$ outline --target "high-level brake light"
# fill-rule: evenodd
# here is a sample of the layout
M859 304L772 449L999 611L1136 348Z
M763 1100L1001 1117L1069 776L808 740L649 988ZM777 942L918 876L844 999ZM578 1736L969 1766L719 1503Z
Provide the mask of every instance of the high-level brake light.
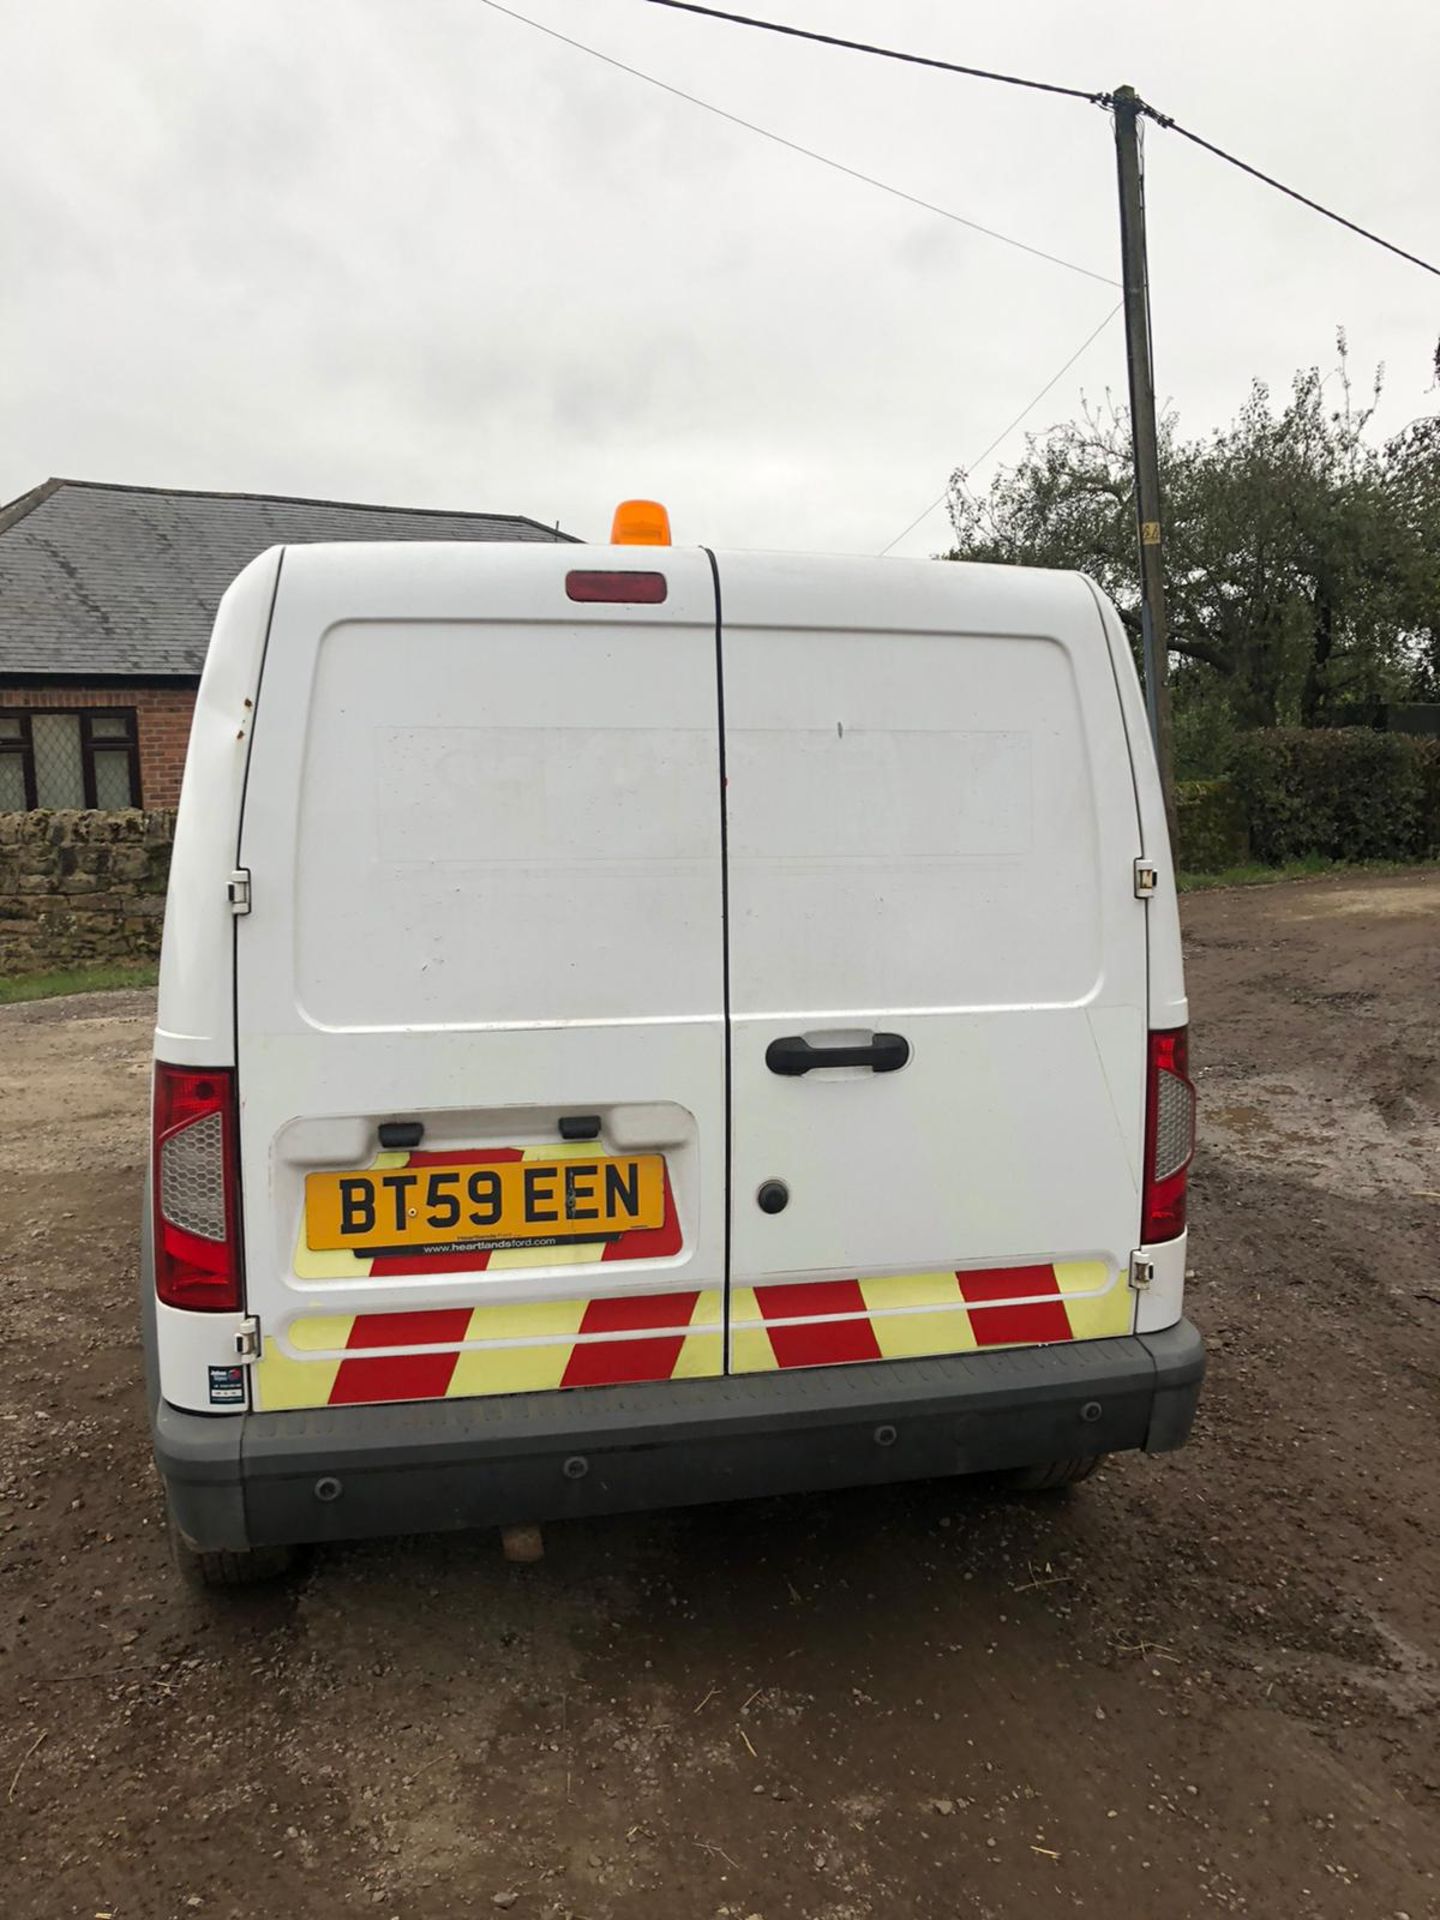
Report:
M578 602L662 604L667 596L667 583L664 574L648 571L611 569L607 570L573 570L566 574L566 591L569 599Z

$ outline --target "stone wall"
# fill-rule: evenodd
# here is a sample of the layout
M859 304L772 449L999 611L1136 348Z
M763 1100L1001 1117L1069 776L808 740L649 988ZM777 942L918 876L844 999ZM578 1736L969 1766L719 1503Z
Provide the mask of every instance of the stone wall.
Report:
M174 811L43 811L0 813L0 976L152 959L158 954L175 819Z

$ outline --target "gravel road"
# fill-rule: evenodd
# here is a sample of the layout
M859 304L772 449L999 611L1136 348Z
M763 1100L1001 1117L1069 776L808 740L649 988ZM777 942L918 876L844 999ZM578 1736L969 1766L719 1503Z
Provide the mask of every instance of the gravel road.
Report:
M151 1001L122 993L0 1009L0 1254L6 1311L0 1432L0 1907L9 1920L369 1915L425 1920L511 1911L521 1920L890 1920L899 1915L1045 1920L1071 1913L1432 1920L1440 1898L1440 879L1434 871L1193 896L1184 905L1204 1124L1194 1203L1192 1311L1210 1341L1211 1371L1194 1444L1179 1456L1121 1459L1072 1495L1013 1500L948 1483L551 1527L542 1565L506 1565L492 1536L427 1538L325 1551L295 1584L220 1604L195 1597L171 1575L144 1432L132 1295Z

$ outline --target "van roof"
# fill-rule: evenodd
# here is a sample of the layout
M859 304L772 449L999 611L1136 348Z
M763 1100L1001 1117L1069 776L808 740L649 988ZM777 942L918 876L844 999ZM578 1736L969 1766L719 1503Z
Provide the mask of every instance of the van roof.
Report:
M998 563L717 548L712 553L725 584L726 621L756 619L841 632L854 625L954 631L959 602L966 628L1000 634L1033 634L1073 627L1077 618L1101 634L1099 599L1090 578L1076 570L1040 569ZM285 577L292 584L357 600L351 612L379 617L455 616L466 609L477 565L491 576L503 569L506 612L516 612L527 591L526 575L548 576L561 562L540 546L489 545L479 554L468 542L399 542L312 542L285 553ZM669 557L694 556L698 548L585 545L575 555L586 568L664 571ZM586 608L570 606L570 618L585 618ZM587 611L604 618L603 605Z

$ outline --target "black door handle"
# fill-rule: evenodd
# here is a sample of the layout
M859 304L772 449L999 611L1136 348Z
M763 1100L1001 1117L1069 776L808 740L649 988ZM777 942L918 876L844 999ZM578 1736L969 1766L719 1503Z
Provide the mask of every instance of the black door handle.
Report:
M894 1071L904 1067L910 1056L910 1045L903 1036L893 1033L875 1033L869 1043L857 1046L814 1047L802 1036L788 1036L774 1039L766 1049L766 1064L773 1073L786 1076L801 1076L815 1069L867 1066L877 1073Z

